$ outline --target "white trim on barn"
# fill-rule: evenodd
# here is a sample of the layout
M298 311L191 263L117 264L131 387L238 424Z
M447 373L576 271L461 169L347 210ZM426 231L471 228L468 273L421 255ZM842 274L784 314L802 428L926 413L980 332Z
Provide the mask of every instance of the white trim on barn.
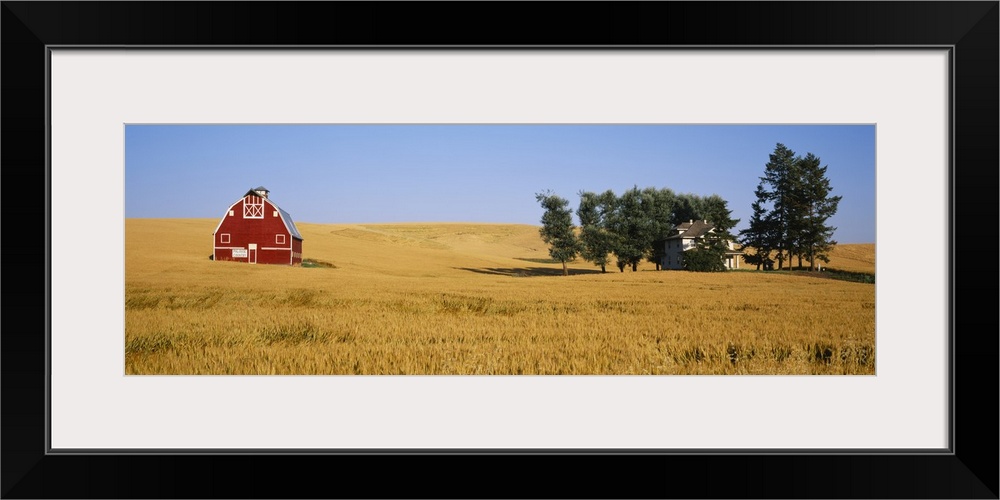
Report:
M227 224L227 217L235 217L235 208L237 204L243 203L243 219L266 219L266 210L272 210L272 217L280 219L285 232L275 232L274 245L289 245L285 247L257 247L257 243L248 244L247 251L247 261L251 263L257 263L261 257L257 250L280 251L289 251L289 265L294 265L296 260L301 261L302 256L301 251L295 252L296 240L301 247L303 238L288 212L269 199L268 192L264 187L258 187L250 190L231 204L213 231L213 245L216 243L216 238L223 224ZM213 246L212 259L217 260L219 250L244 250L244 247ZM229 240L222 243L232 242L232 233L227 233ZM274 258L276 254L266 254Z
M243 201L242 197L235 202L231 204L227 210L230 216L234 215L233 207L237 204ZM221 226L225 221L225 215L219 222L216 227L212 232L213 236L217 233Z
M243 207L243 219L263 219L264 198L260 196L246 195L243 199L244 202Z
M292 237L303 241L303 239L294 223L291 219L290 215L274 202L268 198L264 198L266 202L276 209L286 229ZM230 205L227 210L231 216L234 212L233 207L243 201L246 195ZM218 231L225 220L225 215L219 222L212 233L213 237Z

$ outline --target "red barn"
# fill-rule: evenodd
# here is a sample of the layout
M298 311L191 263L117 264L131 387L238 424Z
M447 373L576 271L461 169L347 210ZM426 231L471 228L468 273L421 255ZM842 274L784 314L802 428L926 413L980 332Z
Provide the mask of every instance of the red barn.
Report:
M268 199L269 191L262 186L250 190L240 199L229 207L213 233L214 242L213 259L217 261L236 261L240 262L293 265L302 263L302 238L289 214Z

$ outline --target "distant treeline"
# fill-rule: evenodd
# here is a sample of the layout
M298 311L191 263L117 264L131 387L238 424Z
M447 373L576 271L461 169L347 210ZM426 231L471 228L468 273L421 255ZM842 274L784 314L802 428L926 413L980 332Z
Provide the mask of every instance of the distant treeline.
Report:
M696 240L696 247L685 252L684 265L686 269L700 271L725 271L722 261L730 241L738 241L744 248L744 261L769 270L776 259L780 270L796 256L800 269L804 257L815 270L815 260L829 261L827 254L836 243L832 238L835 228L826 223L835 213L842 196L831 196L832 188L819 158L810 152L802 158L779 142L770 156L755 192L756 199L751 206L753 212L748 228L740 231L738 239L730 232L740 220L732 218L726 200L717 195L676 194L668 188L633 188L619 195L610 190L599 193L588 191L579 191L580 203L576 211L580 226L579 232L575 231L569 202L550 191L535 194L545 211L540 232L553 259L562 262L565 275L567 262L579 255L598 266L605 272L612 255L620 272L628 265L635 271L644 257L659 267L662 256L662 246L654 243L667 237L678 224L691 220L705 220L714 227L711 232Z
M704 260L712 269L702 270L720 270L727 241L736 239L730 232L740 220L732 218L727 201L718 195L701 196L693 194L678 194L668 188L647 187L641 190L636 186L619 195L610 190L599 193L588 191L579 191L580 203L576 211L579 222L579 231L575 231L569 201L549 191L536 194L536 198L545 210L540 231L544 241L551 246L549 251L554 260L561 261L566 272L566 262L580 256L600 267L604 273L613 255L615 264L621 272L628 266L634 271L642 260L647 259L659 268L663 248L653 244L667 237L678 224L693 220L706 220L714 226L714 231L700 242L696 250L704 253L699 256L692 254L692 266Z

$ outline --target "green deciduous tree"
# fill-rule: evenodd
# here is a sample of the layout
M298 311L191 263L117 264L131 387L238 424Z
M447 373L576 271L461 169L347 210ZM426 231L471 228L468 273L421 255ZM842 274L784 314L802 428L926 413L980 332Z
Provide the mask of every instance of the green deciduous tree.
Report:
M647 215L650 220L650 232L649 245L645 252L647 260L655 264L657 270L659 271L664 254L663 244L656 244L669 235L671 230L674 226L673 217L676 201L676 194L668 188L657 189L652 187L648 187L643 190L644 199L648 200L647 206Z
M550 191L536 194L536 199L545 210L541 219L542 226L539 231L544 242L549 245L549 253L552 258L561 262L563 267L563 274L568 276L568 270L566 262L574 259L580 251L582 246L574 230L572 215L568 200L555 195Z
M732 210L728 209L728 202L720 196L714 194L700 199L700 211L697 218L710 222L713 226L713 233L720 239L724 241L731 240L735 240L735 236L730 231L738 224L740 220L731 218Z
M701 214L702 210L700 197L696 195L688 193L684 193L676 196L674 207L671 219L671 223L675 225L694 220L702 219Z
M689 270L706 272L727 271L724 261L727 252L730 248L730 243L737 239L730 231L739 223L739 219L733 219L727 201L715 194L701 199L701 209L700 218L709 222L713 226L710 231L696 241L696 248L691 251L698 252L695 261L698 265L694 268L688 265ZM690 251L685 254L685 263L688 259Z
M726 267L723 261L725 254L725 249L712 242L713 238L707 234L706 237L701 239L696 243L696 247L684 252L683 266L685 270L699 272L717 272L726 271Z
M602 273L606 272L606 266L615 247L615 235L608 230L608 215L613 211L616 196L610 191L600 194L584 191L579 192L580 203L576 213L580 221L581 230L579 237L582 245L581 256L585 259L601 267Z
M620 271L624 271L624 266L631 266L633 272L637 270L637 266L642 260L651 246L654 235L654 226L648 214L651 210L652 200L636 187L632 187L617 198L612 211L608 215L608 227L611 233L615 235L613 252Z
M577 241L579 255L598 266L605 272L612 255L620 272L630 266L634 273L643 259L653 262L659 271L663 256L663 241L679 222L691 219L708 220L714 225L714 233L701 243L704 250L718 256L719 264L724 269L724 252L729 249L728 243L736 238L730 232L740 220L732 218L726 200L717 195L702 197L692 194L678 195L668 188L647 187L643 189L634 186L618 196L611 189L601 193L579 191L580 202L576 212L580 222L580 229ZM556 241L569 241L564 230L559 238L553 231L549 231L551 239L545 241L551 245L550 254L558 260ZM553 203L550 192L535 195L549 214L550 210L546 203ZM573 246L566 244L561 255L569 255ZM562 228L568 224L563 213L559 218ZM554 220L556 215L546 215Z

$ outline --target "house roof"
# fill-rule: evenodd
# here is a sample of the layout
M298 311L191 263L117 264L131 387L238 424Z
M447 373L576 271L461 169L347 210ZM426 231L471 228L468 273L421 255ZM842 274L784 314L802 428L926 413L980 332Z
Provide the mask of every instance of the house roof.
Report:
M704 235L714 228L714 225L704 220L697 220L678 224L675 228L676 233L665 238L666 239L689 238L697 238Z
M303 241L303 239L289 213L280 207L269 198L263 199L277 210L282 221L292 237ZM242 201L247 195L260 196L254 189L251 189L238 200L232 204L226 209L226 214L238 203ZM225 220L227 215L223 215L223 216L219 223L216 227L212 234L214 235ZM266 188L259 187L258 190Z

